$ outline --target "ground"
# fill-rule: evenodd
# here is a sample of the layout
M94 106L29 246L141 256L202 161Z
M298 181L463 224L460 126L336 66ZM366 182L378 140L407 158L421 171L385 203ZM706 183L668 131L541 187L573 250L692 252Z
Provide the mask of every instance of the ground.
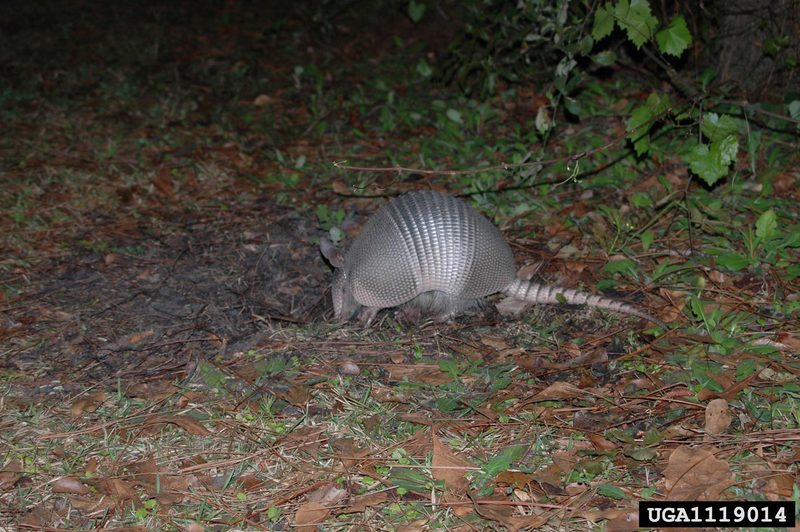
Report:
M5 214L0 221L0 439L0 526L190 530L239 528L273 530L324 523L327 528L391 530L551 527L625 529L637 500L670 497L797 499L798 376L797 241L798 174L789 167L773 171L767 186L752 174L715 189L696 182L678 159L654 160L648 175L632 164L577 183L574 153L626 143L619 112L636 90L613 102L620 108L578 124L564 117L549 175L538 165L522 170L429 175L395 168L484 166L530 155L532 125L545 98L532 87L517 87L512 98L468 99L445 81L420 82L421 58L435 66L444 59L455 32L442 9L416 25L399 4L276 3L218 2L113 3L13 1L0 8L0 124L0 205ZM422 187L461 193L501 226L525 275L626 299L669 323L670 329L604 311L560 306L534 307L517 316L501 316L492 304L446 323L412 322L386 311L370 329L333 321L329 285L332 271L317 249L320 236L351 238L387 197ZM762 235L777 211L774 249L755 240L724 253L709 252L742 225ZM449 138L454 123L469 133ZM747 267L733 268L741 252Z

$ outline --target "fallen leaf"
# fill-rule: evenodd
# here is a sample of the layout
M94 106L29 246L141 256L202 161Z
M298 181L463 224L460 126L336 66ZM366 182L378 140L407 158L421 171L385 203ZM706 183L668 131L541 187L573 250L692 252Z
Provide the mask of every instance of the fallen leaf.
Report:
M357 496L349 506L340 512L340 514L363 513L368 508L375 507L388 500L390 494L386 491L378 491L380 492L375 492Z
M502 486L511 486L517 488L525 488L535 480L531 474L515 471L507 471L509 470L500 472L495 478L495 483Z
M482 517L502 524L510 531L517 531L523 528L530 529L540 528L549 521L554 513L549 513L541 515L515 516L516 509L514 505L504 504L508 501L504 498L497 497L497 504L492 504L492 499L479 499L475 498L471 495L470 497L473 501L475 511Z
M717 435L723 433L730 425L732 421L728 406L728 402L724 399L714 399L708 403L705 412L705 431L707 435Z
M74 402L71 407L71 413L74 418L78 418L85 412L94 412L107 398L106 394L102 391L99 391L82 397Z
M173 424L178 426L188 432L189 434L203 436L212 434L212 432L210 431L193 418L183 415L158 415L148 419L145 425L150 426L161 424Z
M11 471L2 471L0 474L0 490L8 490L14 486L18 482L21 477L19 473Z
M668 464L663 473L665 481L666 495L666 500L701 500L708 501L719 500L722 492L734 481L729 465L726 461L716 458L714 448L690 448L686 446L680 446L671 453Z
M465 476L466 471L474 469L473 464L467 460L458 456L434 433L432 436L433 445L432 468L432 474L435 479L444 481L446 489L451 493L457 496L463 495L469 486L469 483Z
M330 514L335 506L348 495L347 491L339 488L332 484L328 484L317 489L307 495L307 501L299 505L295 515L295 527L312 526L316 526L324 522Z
M616 449L618 445L597 434L588 434L587 439L591 442L595 449L602 451Z
M400 381L406 378L408 382L430 384L435 385L449 383L454 379L447 373L442 371L436 366L423 366L419 365L403 366L398 365L396 366L388 366L389 380L393 382Z
M58 479L52 483L51 489L53 493L62 493L85 494L90 491L88 487L77 479L69 476L65 476Z
M566 399L586 396L586 391L579 388L565 381L557 381L539 392L532 397L524 401L525 403L547 401L557 399Z

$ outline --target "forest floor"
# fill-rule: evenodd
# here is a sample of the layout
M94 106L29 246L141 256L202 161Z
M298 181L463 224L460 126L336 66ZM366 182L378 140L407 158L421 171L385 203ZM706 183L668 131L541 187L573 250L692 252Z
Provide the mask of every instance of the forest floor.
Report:
M739 161L740 178L713 189L696 183L678 159L652 160L646 172L618 161L615 171L580 173L569 156L625 138L622 113L638 89L591 94L602 116L563 126L547 147L550 167L456 175L347 170L346 166L462 169L529 160L537 109L547 100L532 87L518 87L481 102L424 75L424 65L443 63L452 34L436 12L416 25L401 12L325 13L326 4L310 9L252 8L236 2L176 2L128 7L118 3L11 2L2 8L0 74L0 403L0 527L192 530L233 528L275 530L322 523L330 529L393 530L549 527L553 529L629 529L639 500L674 498L797 500L800 456L800 269L800 203L797 137L781 165L767 148L759 159L770 171L749 174L750 161ZM370 329L332 321L330 268L317 249L320 236L350 238L389 195L424 187L462 193L502 227L524 272L540 280L626 298L673 326L669 330L605 311L561 306L535 307L516 317L501 316L491 305L446 324L409 323L387 311Z

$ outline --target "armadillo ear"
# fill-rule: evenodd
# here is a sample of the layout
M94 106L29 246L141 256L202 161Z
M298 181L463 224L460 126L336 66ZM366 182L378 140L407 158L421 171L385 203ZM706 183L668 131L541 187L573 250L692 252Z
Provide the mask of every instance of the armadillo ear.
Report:
M335 268L342 268L344 265L344 257L340 250L336 248L332 242L324 237L320 237L320 250L323 255L330 263Z

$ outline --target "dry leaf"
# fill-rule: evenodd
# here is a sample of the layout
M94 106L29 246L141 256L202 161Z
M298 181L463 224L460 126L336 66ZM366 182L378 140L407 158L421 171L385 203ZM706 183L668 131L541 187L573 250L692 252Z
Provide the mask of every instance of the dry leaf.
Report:
M189 434L203 436L212 434L212 432L210 431L194 419L188 416L180 415L159 415L149 419L146 423L147 426L156 425L163 423L172 424L176 425L188 432Z
M332 441L331 445L336 453L338 457L346 468L351 468L363 461L363 458L369 456L372 451L358 446L356 442L353 438L342 438Z
M595 434L588 434L587 439L591 442L595 449L602 451L616 449L618 445L610 441L599 435Z
M91 474L95 473L98 469L99 463L96 457L91 457L86 463L84 470L84 474Z
M690 448L685 445L677 448L671 453L667 467L663 472L667 494L666 500L719 500L722 492L734 481L727 461L718 459L714 454L715 448Z
M637 510L613 508L599 511L589 511L584 513L583 517L593 523L606 518L606 530L610 532L625 532L638 530L639 526L639 515Z
M94 412L105 401L107 397L105 393L100 391L84 396L73 403L71 407L71 413L74 418L78 418L85 412Z
M0 474L0 490L4 491L8 490L12 487L18 482L21 477L19 473L12 471L2 471Z
M53 493L62 493L85 494L89 492L89 488L77 479L73 477L66 476L58 479L53 483L51 489Z
M348 495L347 491L339 488L332 484L328 484L313 491L307 495L307 501L299 506L295 516L295 527L310 526L316 526L322 523L330 514L333 508Z
M484 336L480 339L481 343L494 349L499 351L507 349L510 347L506 341L505 338L496 336Z
M529 529L533 529L540 528L549 521L554 513L549 513L542 515L534 515L521 517L513 515L516 510L514 506L505 504L506 498L497 498L498 504L492 504L491 499L476 499L471 496L474 504L475 511L483 518L498 522L507 527L508 531L517 531L524 528Z
M363 513L368 508L375 507L388 500L390 494L386 491L380 491L377 492L356 496L352 504L339 513L341 514L358 513Z
M268 95L262 93L257 96L253 101L253 105L259 107L264 107L272 104L275 100L274 98Z
M705 433L711 435L715 435L723 433L731 424L732 418L729 412L728 403L725 399L714 399L708 403L705 412Z
M531 474L524 473L517 471L504 471L495 476L495 483L502 486L512 486L516 488L526 488L534 479Z
M452 382L453 378L447 373L442 371L436 366L429 365L425 366L421 365L399 366L388 366L389 379L394 382L406 379L410 382L437 385Z
M586 396L586 392L575 386L565 381L557 381L552 384L529 399L524 403L537 402L558 399L566 399Z
M458 456L434 434L432 436L433 441L432 474L435 479L444 481L446 489L453 494L459 496L464 494L470 485L465 476L466 471L474 468L473 464L467 460Z

